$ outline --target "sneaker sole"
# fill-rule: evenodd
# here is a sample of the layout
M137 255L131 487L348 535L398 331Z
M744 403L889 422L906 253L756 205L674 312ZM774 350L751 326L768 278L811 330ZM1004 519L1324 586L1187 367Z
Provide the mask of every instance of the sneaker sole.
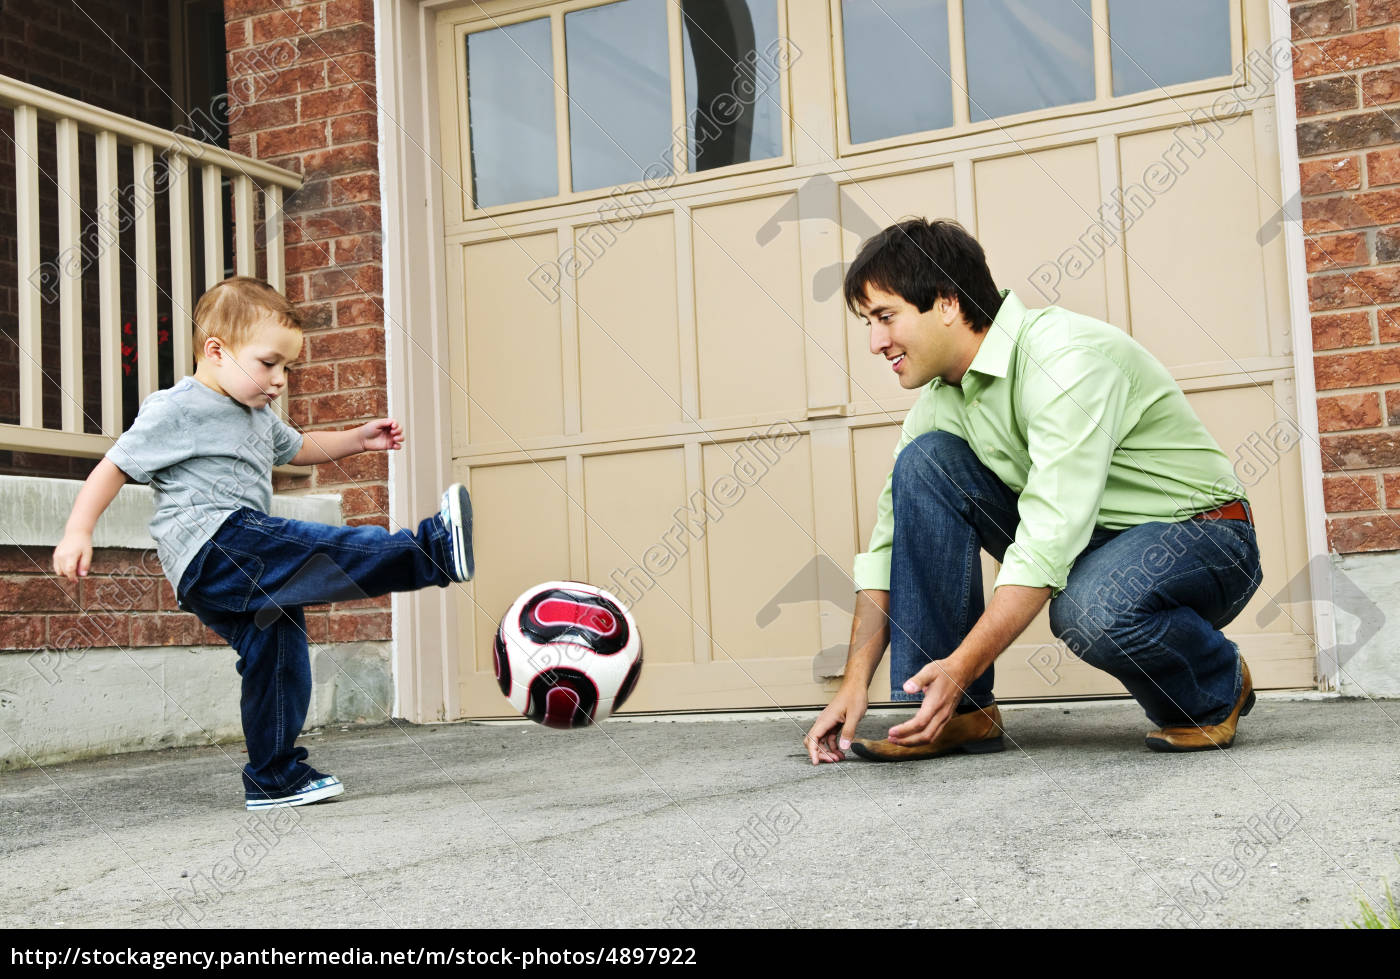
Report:
M459 581L469 581L474 575L474 562L472 556L472 542L471 537L472 511L469 494L463 488L463 492L452 493L449 506L452 523L451 541L454 570Z
M338 783L311 792L282 798L256 801L245 801L245 808L250 811L277 808L282 808L308 805L338 796L344 792L344 783Z

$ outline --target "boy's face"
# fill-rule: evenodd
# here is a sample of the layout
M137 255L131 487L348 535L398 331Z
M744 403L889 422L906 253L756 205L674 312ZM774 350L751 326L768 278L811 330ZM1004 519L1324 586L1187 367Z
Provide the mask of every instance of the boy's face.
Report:
M205 356L212 378L223 392L245 406L254 409L264 408L279 396L287 384L287 365L299 355L302 344L301 332L282 325L276 318L268 316L255 325L248 340L237 349L222 345L216 357Z
M967 341L975 336L962 324L957 302L942 299L936 300L932 308L923 313L901 296L868 285L863 301L857 304L860 316L870 327L870 352L886 357L904 389L922 388L937 376L949 383L959 383L970 359L966 354Z

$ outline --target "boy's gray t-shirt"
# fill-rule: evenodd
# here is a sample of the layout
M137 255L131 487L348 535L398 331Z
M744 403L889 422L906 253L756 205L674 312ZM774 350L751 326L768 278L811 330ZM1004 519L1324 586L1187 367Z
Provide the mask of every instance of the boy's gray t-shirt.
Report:
M177 592L188 564L232 512L244 506L268 513L272 496L271 469L292 460L302 445L303 435L284 423L270 407L253 410L188 375L170 388L152 393L142 404L134 422L105 456L135 482L152 484L157 508L149 526L165 575Z

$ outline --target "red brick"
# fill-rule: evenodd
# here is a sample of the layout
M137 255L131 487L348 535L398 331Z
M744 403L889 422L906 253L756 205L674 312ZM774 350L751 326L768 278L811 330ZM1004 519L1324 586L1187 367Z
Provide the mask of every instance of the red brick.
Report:
M252 23L254 43L261 44L286 38L295 38L307 33L320 30L323 26L322 8L315 4L297 9L284 4L282 9L270 14L254 17Z
M161 579L158 585L158 606L161 611L174 611L178 610L178 601L174 590L167 580Z
M311 241L285 247L284 254L287 272L298 273L324 268L330 260L331 254L326 245L318 241Z
M302 365L291 371L289 377L289 393L293 398L314 394L320 394L335 390L335 368L329 365Z
M1368 187L1376 187L1400 183L1400 149L1393 148L1370 152L1366 156L1366 170Z
M23 612L46 611L75 612L81 608L78 599L78 585L53 575L12 575L0 577L0 612Z
M46 644L46 619L43 615L3 614L0 618L0 649L38 649Z
M1371 27L1400 21L1400 0L1356 0L1356 27L1361 28Z
M338 390L348 390L364 387L372 387L383 388L386 384L386 364L382 358L368 358L359 360L340 362L335 365L336 375L336 385Z
M341 327L353 326L366 324L383 325L384 311L380 303L371 299L357 297L337 301L336 306L336 322Z
M1345 469L1366 469L1400 467L1400 432L1386 430L1382 432L1323 436L1321 451L1324 470L1329 472Z
M1360 188L1360 170L1357 156L1349 156L1330 159L1307 161L1300 165L1301 191L1304 196L1314 196L1343 190Z
M336 485L352 482L358 484L366 482L388 480L387 452L364 452L333 462L320 464L315 467L315 478L318 486Z
M376 118L373 113L361 113L333 119L331 125L331 143L335 145L377 140L377 129Z
M249 19L235 19L225 21L225 44L227 52L232 52L244 47L249 44Z
M1373 111L1356 113L1303 122L1297 126L1297 140L1300 157L1311 157L1376 146L1383 144L1400 142L1400 122L1393 113L1378 108Z
M1361 77L1361 103L1364 108L1400 101L1400 69L1388 68L1363 73Z
M355 113L366 112L373 114L376 108L374 85L365 83L358 83L338 88L303 94L300 101L301 118L306 121L324 119Z
M1305 233L1312 235L1371 226L1400 223L1400 190L1384 190L1339 197L1302 201L1302 212Z
M374 20L374 0L330 0L325 7L325 23L328 28L351 24L364 23L372 24Z
M379 233L363 235L354 235L335 239L334 244L333 260L336 265L342 266L358 264L366 262L379 262L381 257Z
M226 19L264 13L280 9L286 5L287 0L224 0L224 15Z
M1325 0L1325 2L1295 4L1290 11L1293 39L1297 41L1311 40L1352 30L1353 22L1351 5L1345 0Z
M1336 73L1400 60L1400 32L1392 25L1378 30L1296 44L1294 52L1294 78L1305 78Z
M369 609L380 609L387 610L391 608L391 595L386 595L379 596L344 602L333 603L329 608L332 614L343 611L355 611Z
M373 514L377 515L386 513L388 508L388 494L387 487L382 485L368 485L361 487L354 487L344 490L342 494L342 515L346 517Z
M1387 473L1383 475L1386 505L1391 509L1400 509L1400 473Z
M387 414L387 393L382 389L367 389L326 395L310 399L312 425L339 424L382 417Z
M376 65L373 53L353 53L337 57L327 65L327 85L336 86L349 83L374 83L376 76Z
M285 98L256 102L246 105L231 105L229 109L229 121L231 127L236 127L241 132L251 132L292 125L298 122L297 103L295 98Z
M330 187L330 202L335 205L367 201L378 201L380 196L380 182L378 173L366 173L332 179Z
M317 298L339 296L355 293L379 295L382 291L382 267L377 264L363 264L346 268L334 268L311 273L308 288Z
M306 275L289 274L286 278L284 290L284 295L291 303L298 304L306 301Z
M365 516L359 517L349 518L345 521L347 525L360 526L365 526L369 525L378 526L386 530L390 530L390 523L387 517L381 516Z
M291 424L300 429L305 429L309 424L309 407L303 399L292 398L288 406L288 416Z
M1313 237L1305 240L1305 250L1308 272L1336 270L1342 268L1366 265L1370 262L1365 235L1361 233L1351 233L1330 237Z
M1373 516L1343 517L1327 520L1327 526L1329 545L1331 549L1340 553L1352 553L1400 549L1400 522L1390 515L1375 515Z
M308 642L312 644L325 644L328 640L328 615L325 611L308 612L305 615L306 631Z
M54 648L73 650L88 648L106 648L130 645L130 626L133 615L101 612L90 614L54 615L48 616L48 644Z
M361 171L378 171L378 148L376 144L364 143L324 150L308 152L302 160L307 174L314 174L318 176L331 176Z
M330 642L338 642L382 640L391 638L391 616L387 613L379 612L340 613L331 617L329 631Z
M1329 78L1304 81L1295 85L1295 101L1298 117L1304 117L1361 108L1360 88L1354 76L1342 75Z
M158 579L125 575L90 576L80 581L80 592L81 608L86 612L103 611L120 612L156 610L159 606Z
M316 241L367 232L381 231L380 209L378 204L362 203L344 205L327 209L313 214L299 215L297 219L301 235L307 240Z
M371 23L350 25L299 38L297 42L300 56L309 59L335 59L342 55L358 52L374 53L374 31ZM1375 45L1352 45L1353 52L1347 56L1363 60Z
M1400 427L1400 389L1386 391L1386 403L1387 425ZM1400 503L1400 499L1395 502Z
M1323 483L1325 510L1329 513L1364 510L1381 509L1377 480L1373 475L1346 475L1324 478Z
M1353 353L1321 355L1315 358L1316 383L1319 390L1353 387L1371 387L1400 381L1400 348L1384 348Z
M1315 275L1308 280L1311 308L1315 311L1400 302L1400 269L1394 267L1360 269L1349 273Z
M313 330L329 328L334 325L334 303L329 302L323 302L303 304L297 311L301 317L304 330Z
M253 156L253 136L250 134L235 134L230 135L229 146L230 151L236 153L246 156Z
M1381 414L1380 395L1375 392L1318 398L1319 429L1323 432L1330 432L1377 427L1381 425Z
M229 79L230 91L234 86L242 84L245 89L255 92L262 98L290 95L319 90L325 87L326 69L324 63L299 63L280 68L271 76L259 72Z
M224 645L223 640L213 633L208 631L195 616L188 614L131 615L131 646L169 646Z
M384 330L373 326L349 330L338 329L311 337L311 352L306 359L318 361L336 360L384 354Z
M326 126L320 122L310 122L284 128L258 132L257 137L257 155L261 160L323 147L327 145Z

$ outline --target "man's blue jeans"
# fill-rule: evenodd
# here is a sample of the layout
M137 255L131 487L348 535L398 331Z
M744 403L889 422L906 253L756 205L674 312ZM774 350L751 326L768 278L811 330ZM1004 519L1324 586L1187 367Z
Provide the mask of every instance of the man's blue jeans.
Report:
M1096 529L1071 569L1065 589L1050 601L1051 630L1079 658L1119 679L1156 725L1220 723L1230 714L1240 694L1240 660L1237 647L1219 631L1243 609L1262 579L1254 527L1244 520L1192 520L1175 523L1151 522L1121 531ZM921 700L902 691L902 683L928 663L949 656L985 611L979 550L985 549L1000 562L1018 527L1017 495L979 461L965 441L946 432L929 432L913 441L897 456L892 485L895 521L890 592L892 698L896 700ZM960 709L992 704L994 669L990 667L965 690Z
M180 581L179 600L239 653L237 668L242 678L241 712L248 756L243 776L246 794L282 796L319 774L304 762L308 751L294 745L309 712L312 679L303 606L370 597L450 583L447 529L436 515L421 522L415 535L404 529L393 534L374 525L337 527L273 517L245 507L232 513L190 564Z

